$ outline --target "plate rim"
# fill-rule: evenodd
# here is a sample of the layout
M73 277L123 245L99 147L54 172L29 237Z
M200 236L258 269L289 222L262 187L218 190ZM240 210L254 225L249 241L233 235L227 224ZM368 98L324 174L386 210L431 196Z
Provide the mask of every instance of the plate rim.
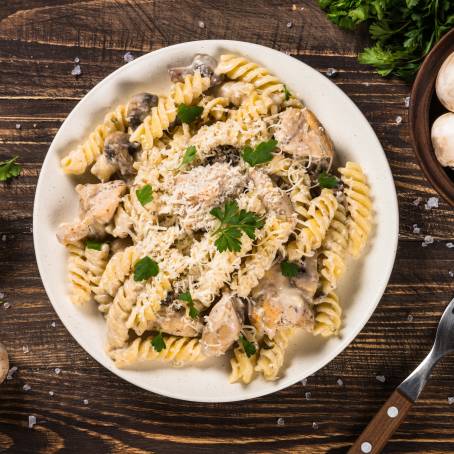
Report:
M47 283L43 276L44 265L43 258L39 256L38 234L39 230L37 208L41 193L44 189L45 184L41 171L38 179L33 204L33 242L35 255L40 277L49 300L54 310L65 328L83 350L102 366L121 379L142 389L166 397L190 402L215 403L240 402L272 394L288 387L315 373L327 365L343 352L353 341L363 329L375 311L384 294L394 267L397 252L399 228L399 206L392 172L385 152L374 130L368 120L351 98L333 82L324 75L309 65L292 56L266 46L245 41L214 39L210 40L197 40L184 42L161 48L145 54L126 64L121 66L101 80L94 86L80 99L67 116L60 126L46 153L42 165L43 169L50 158L51 153L55 153L54 144L61 133L64 125L72 120L76 110L94 90L105 84L120 73L140 61L164 52L181 47L198 44L202 46L207 43L216 44L226 49L233 44L273 53L280 54L305 66L309 72L313 72L327 80L338 93L364 119L370 134L370 139L375 141L385 158L385 165L382 169L390 178L393 183L389 189L392 193L393 209L391 214L394 218L392 243L390 247L389 260L382 274L384 278L381 285L376 291L375 301L369 305L369 309L363 313L350 335L344 337L340 343L327 355L329 359L320 361L305 372L303 376L282 378L277 386L272 390L264 388L263 392L259 390L246 397L230 398L228 393L221 395L216 399L210 398L205 399L201 398L192 399L186 395L181 395L175 392L167 392L142 384L134 377L126 377L122 370L115 367L106 355L102 356L84 347L68 325L68 319L62 313L58 304L54 304L49 281Z

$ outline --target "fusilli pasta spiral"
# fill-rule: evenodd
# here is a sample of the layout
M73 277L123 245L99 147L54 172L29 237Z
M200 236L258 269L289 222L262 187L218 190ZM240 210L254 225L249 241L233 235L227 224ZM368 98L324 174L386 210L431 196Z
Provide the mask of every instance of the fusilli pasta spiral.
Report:
M321 335L325 337L338 334L341 324L342 309L340 305L338 296L333 292L320 297L314 301L315 317L315 324L313 332L314 335Z
M233 352L233 356L230 361L231 367L231 373L229 379L230 383L239 382L246 384L250 383L254 377L255 372L255 368L257 361L257 354L255 354L250 357L248 357L244 350L241 346L237 346Z
M91 297L90 278L87 262L85 258L85 248L82 242L72 243L67 245L67 249L69 253L68 268L69 284L70 282L69 291L70 297L72 302L77 305L83 305L89 302Z

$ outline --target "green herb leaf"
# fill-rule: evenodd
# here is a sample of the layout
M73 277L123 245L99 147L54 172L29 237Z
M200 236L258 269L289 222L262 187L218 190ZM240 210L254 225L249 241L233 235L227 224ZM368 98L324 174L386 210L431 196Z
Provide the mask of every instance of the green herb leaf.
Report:
M242 153L243 160L247 162L250 166L254 166L262 164L271 161L273 157L272 153L275 149L277 145L277 141L273 139L259 144L253 149L248 146L243 149L243 155Z
M182 123L186 123L190 124L191 123L201 116L201 115L203 111L203 107L199 106L189 106L184 104L180 104L178 107L177 112L177 117Z
M181 165L189 164L190 163L195 159L197 151L195 146L191 145L192 146L187 147L185 153L183 157L182 163Z
M285 100L288 101L290 99L291 95L291 94L286 85L284 85L284 92Z
M160 352L166 348L166 345L163 337L161 332L160 332L156 335L155 335L151 341L152 347L153 347L155 351Z
M285 276L290 278L295 277L297 276L300 271L300 266L294 263L286 261L284 261L280 263L280 265L281 273Z
M184 301L188 303L189 311L189 316L193 319L197 318L199 314L199 312L195 307L192 298L191 294L188 292L184 292L179 295L178 299Z
M134 280L137 282L145 280L155 276L159 273L159 265L153 260L150 257L146 256L136 262L134 269Z
M100 251L102 251L101 250L103 243L95 240L90 240L89 238L86 242L86 248L95 250Z
M329 188L331 189L337 187L339 183L339 180L334 176L323 172L319 175L318 180L318 182L321 188Z
M215 240L215 245L220 253L227 250L237 252L241 251L241 232L243 232L255 241L255 229L261 229L264 225L265 221L255 213L244 210L240 210L236 201L227 201L223 208L219 207L213 208L209 213L217 218L221 223L217 230L213 233L219 237Z
M136 195L140 203L144 206L153 200L153 191L151 185L147 184L141 188L137 190L136 191Z
M21 170L21 166L20 165L16 163L16 161L18 157L16 156L6 161L0 162L0 181L6 181L10 179L19 175Z
M253 356L256 352L257 351L256 347L254 343L250 342L241 334L239 338L247 357L249 357Z

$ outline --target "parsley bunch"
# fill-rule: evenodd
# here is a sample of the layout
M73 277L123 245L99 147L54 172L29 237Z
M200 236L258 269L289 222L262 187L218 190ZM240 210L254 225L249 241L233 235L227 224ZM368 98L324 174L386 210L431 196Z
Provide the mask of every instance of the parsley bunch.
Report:
M261 229L264 225L265 221L259 217L256 213L247 211L243 209L239 209L238 204L234 201L225 202L224 208L219 207L211 209L210 214L217 218L221 223L217 230L213 234L218 236L215 242L217 249L221 252L228 250L238 252L241 250L241 243L240 239L242 231L248 235L252 240L255 240L255 229Z
M351 30L356 28L360 24L366 22L369 26L369 33L374 45L366 48L359 56L360 63L372 65L376 68L378 74L385 76L392 74L402 78L408 81L412 80L425 56L444 33L450 30L454 25L454 0L319 0L319 4L327 13L329 19L340 27Z

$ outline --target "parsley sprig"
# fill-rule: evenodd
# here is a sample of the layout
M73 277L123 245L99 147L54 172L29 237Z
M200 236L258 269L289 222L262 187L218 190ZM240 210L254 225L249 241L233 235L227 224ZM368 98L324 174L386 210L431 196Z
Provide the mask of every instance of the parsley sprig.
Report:
M246 161L250 166L254 166L262 164L271 161L273 157L272 153L275 149L277 145L277 140L271 139L257 145L254 149L247 145L243 150L242 156L244 161Z
M153 193L152 186L148 184L145 184L144 186L139 189L136 190L136 194L137 198L141 204L143 206L144 206L153 200Z
M222 223L218 227L213 233L217 238L215 244L219 252L223 252L227 250L237 252L241 251L241 232L244 232L250 239L255 240L255 229L261 229L264 225L265 221L255 213L242 209L240 210L236 201L227 201L223 208L219 207L214 208L209 212Z
M99 251L101 251L103 243L95 240L87 239L86 242L86 247L87 249L91 249Z
M182 160L180 167L187 164L191 163L196 157L197 150L195 146L193 145L186 147L185 153Z
M199 315L199 311L195 308L193 300L191 295L190 292L184 292L179 295L178 299L187 302L189 310L189 315L192 319L196 319Z
M6 181L10 179L19 175L21 170L21 166L20 165L16 163L16 161L18 157L16 156L6 161L0 162L0 181Z
M247 340L244 335L241 334L239 338L239 339L244 350L247 356L248 357L249 357L253 356L256 352L257 351L256 347L254 343Z
M297 276L300 271L300 267L298 264L287 261L283 261L280 265L281 273L285 276L290 278L295 277Z
M134 267L134 281L138 282L149 279L151 277L157 276L159 272L159 264L149 257L145 256L137 262Z
M162 334L160 331L157 335L155 335L151 341L151 344L155 351L160 352L166 348L166 344Z
M339 181L336 177L325 172L321 172L318 178L318 182L321 188L329 188L331 189L337 187L339 183Z
M183 123L191 124L195 120L200 117L203 112L203 107L199 106L192 106L184 104L179 104L177 111L177 118Z

